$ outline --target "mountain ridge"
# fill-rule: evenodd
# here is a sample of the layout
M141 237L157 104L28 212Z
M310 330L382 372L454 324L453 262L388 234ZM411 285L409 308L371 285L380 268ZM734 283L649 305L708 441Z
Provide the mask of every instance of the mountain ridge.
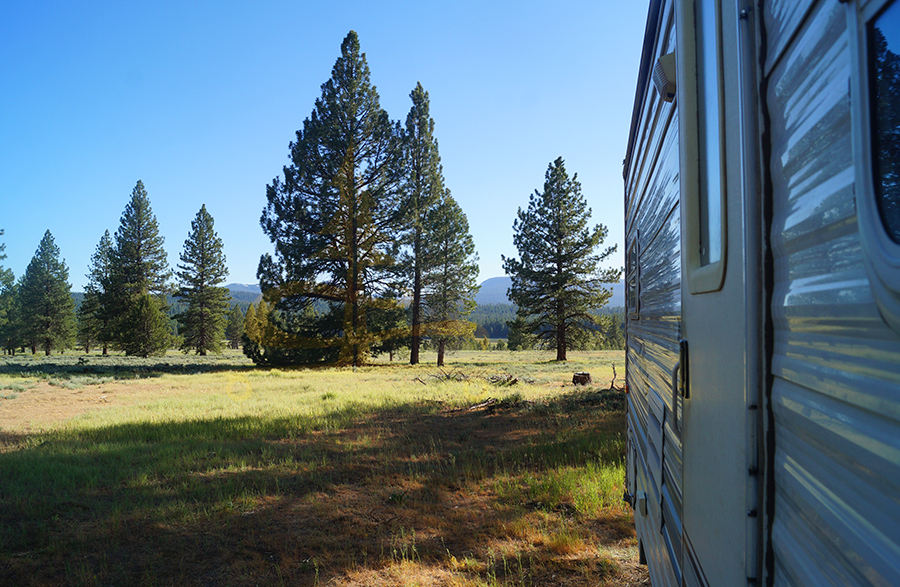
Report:
M510 304L511 302L507 296L507 291L511 285L511 278L507 276L488 278L481 283L481 287L475 298L478 305L495 304ZM605 285L612 289L612 295L605 307L623 307L625 304L624 287L624 281L612 284Z

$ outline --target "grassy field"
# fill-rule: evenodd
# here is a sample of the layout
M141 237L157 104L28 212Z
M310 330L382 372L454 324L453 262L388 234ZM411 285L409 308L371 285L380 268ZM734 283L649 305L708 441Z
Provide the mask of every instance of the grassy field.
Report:
M204 358L174 354L147 360L70 354L50 357L21 356L0 360L0 585L115 585L180 586L309 585L354 586L649 585L644 568L638 565L630 510L623 506L624 394L610 389L614 365L621 387L624 357L622 351L573 353L568 364L553 363L551 353L459 352L440 370L429 353L419 367L385 362L358 369L257 369L238 353ZM590 371L596 384L577 388L570 383L573 371Z

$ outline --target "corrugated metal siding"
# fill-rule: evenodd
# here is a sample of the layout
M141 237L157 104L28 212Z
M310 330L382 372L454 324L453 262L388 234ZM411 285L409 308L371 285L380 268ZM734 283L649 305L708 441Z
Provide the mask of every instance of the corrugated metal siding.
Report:
M856 215L849 98L850 57L844 4L820 1L807 13L807 3L784 2L768 3L765 16L772 69L767 99L772 131L771 171L774 194L772 241L775 265L773 308L775 338L772 399L775 419L775 516L773 522L776 585L900 585L900 340L882 321L875 306L863 262Z
M678 117L673 104L661 101L651 84L647 89L635 127L636 147L626 174L626 242L639 235L640 295L640 318L628 320L628 343L629 434L639 451L636 464L637 490L646 492L648 497L648 516L635 512L636 523L649 561L652 580L655 587L678 584L678 578L666 572L680 567L681 442L672 429L672 395L669 375L678 359L678 341L680 337L680 279ZM659 22L661 32L655 50L656 57L673 51L675 38L672 2L664 2ZM664 516L676 537L675 544L667 546L660 531ZM659 506L665 503L665 513Z
M769 48L766 65L766 73L770 72L774 64L786 49L794 34L798 29L805 16L814 4L814 0L775 0L766 3L765 10L763 14L765 26L767 31Z

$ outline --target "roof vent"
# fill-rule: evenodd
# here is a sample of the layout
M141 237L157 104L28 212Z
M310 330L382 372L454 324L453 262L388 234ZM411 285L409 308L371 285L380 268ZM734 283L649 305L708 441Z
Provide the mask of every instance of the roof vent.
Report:
M673 52L658 58L652 72L652 78L658 92L663 100L671 103L675 96L676 89L675 76L675 53Z

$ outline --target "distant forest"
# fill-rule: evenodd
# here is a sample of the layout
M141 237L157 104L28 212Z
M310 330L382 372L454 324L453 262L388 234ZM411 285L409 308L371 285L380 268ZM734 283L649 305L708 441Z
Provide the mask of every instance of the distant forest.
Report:
M516 319L516 306L509 303L495 303L491 304L479 304L468 318L478 326L475 332L476 338L487 337L492 339L503 338L508 338L509 332L508 323ZM621 325L624 329L624 307L619 306L615 307L604 307L593 314L602 316L619 316Z
M507 323L516 319L516 306L509 303L479 304L468 318L477 325L475 337L479 339L486 337L490 339L507 339L509 335L509 328ZM238 305L245 314L250 304L258 304L261 294L248 291L231 291L231 306ZM594 313L603 316L608 315L620 317L620 322L624 327L624 308L620 306L614 307L605 307ZM186 303L172 296L166 296L170 308L169 316L185 311ZM75 302L76 309L81 303L85 294L81 292L73 292L72 296Z
M231 297L230 306L238 305L241 309L244 314L251 304L257 304L261 297L261 293L242 291L230 291ZM170 309L168 313L170 317L176 314L183 312L187 307L187 303L169 294L166 299ZM72 292L72 297L75 303L76 311L82 302L84 297L84 292Z

